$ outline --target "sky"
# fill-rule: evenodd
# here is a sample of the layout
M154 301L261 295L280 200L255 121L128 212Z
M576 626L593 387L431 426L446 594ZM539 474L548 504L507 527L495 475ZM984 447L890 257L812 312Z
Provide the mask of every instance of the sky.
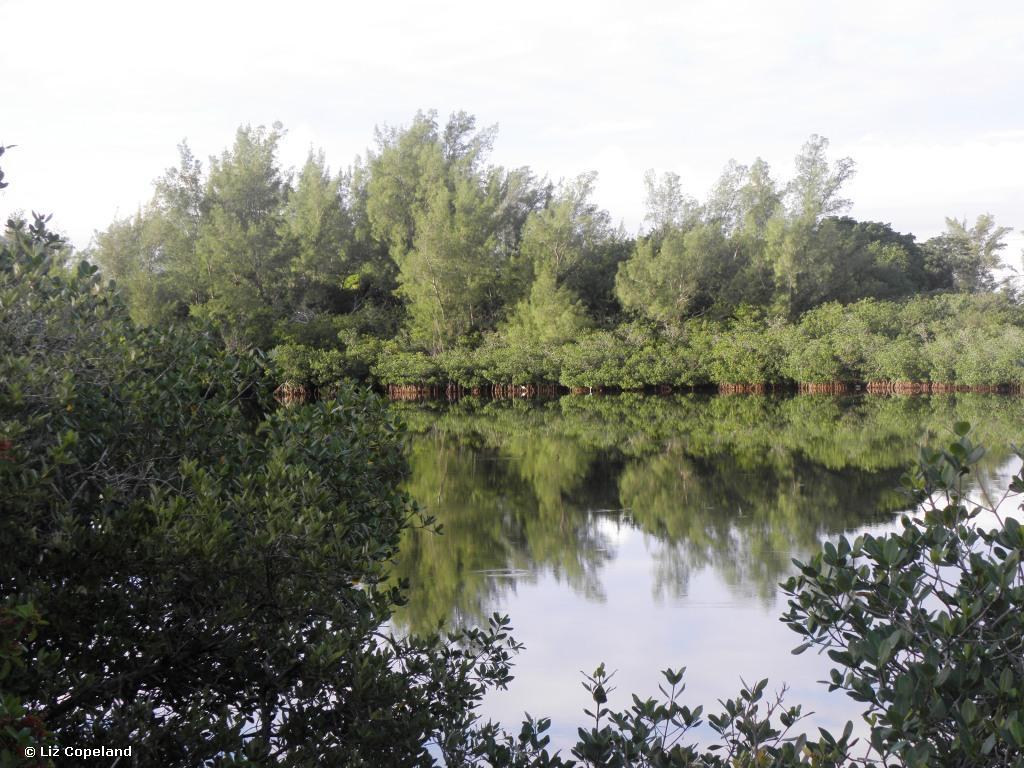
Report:
M989 211L1001 225L1024 229L1024 3L899 0L848 2L551 2L293 2L0 0L0 144L17 144L1 159L10 187L0 194L0 214L34 210L55 214L52 222L81 248L116 217L131 214L151 196L151 182L177 161L177 144L186 138L198 158L218 154L230 145L238 125L283 123L288 132L281 150L285 166L300 166L310 148L323 148L333 168L346 166L372 146L375 125L406 125L418 110L468 111L482 124L500 126L492 161L507 166L527 165L555 180L598 171L597 201L632 232L643 225L645 169L677 172L687 193L702 199L730 158L746 163L763 156L780 180L789 178L794 156L812 132L830 138L833 157L852 156L858 173L845 189L857 218L883 221L923 239L941 232L946 215L970 219ZM1004 257L1019 267L1024 238L1015 231Z

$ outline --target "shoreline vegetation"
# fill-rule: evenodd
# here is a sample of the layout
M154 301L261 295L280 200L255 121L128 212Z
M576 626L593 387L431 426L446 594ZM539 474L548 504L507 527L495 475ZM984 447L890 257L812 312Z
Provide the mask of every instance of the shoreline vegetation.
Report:
M775 394L843 395L860 394L892 396L971 393L978 394L1021 395L1023 390L1020 384L988 385L973 385L904 381L873 381L867 382L786 383L778 384L728 384L691 386L675 388L670 385L649 386L637 389L625 389L609 387L566 387L552 384L530 385L492 385L468 388L456 384L436 385L390 385L382 389L389 399L397 401L438 400L456 401L468 397L496 400L507 399L551 399L569 395L603 395L636 394L663 396L678 394L758 395ZM319 399L321 389L282 385L276 389L276 396L283 402L294 402ZM322 391L329 395L333 388L327 388Z
M853 383L839 382L766 385L762 384L727 384L677 388L666 385L636 389L565 387L557 385L496 385L468 388L457 385L390 385L382 391L391 401L459 400L469 397L494 400L511 399L551 399L569 395L601 395L638 394L657 396L685 394L754 395L781 394L818 395L842 395L861 394L885 396L971 393L976 394L1021 395L1022 389L1020 385L977 386L923 382L900 382L879 381ZM286 403L311 401L320 398L320 390L282 385L275 392L279 400Z
M1024 384L1024 312L1018 287L1002 259L1008 229L984 213L973 220L946 217L943 233L922 241L883 222L855 220L841 191L856 169L852 158L830 158L827 139L813 134L798 152L788 180L780 180L765 161L730 162L702 201L691 197L676 174L646 174L647 214L640 232L630 233L594 202L598 182L593 172L555 182L527 167L503 168L488 161L497 133L461 111L440 122L435 112L418 113L407 126L377 128L374 146L341 172L331 172L322 151L312 151L300 170L284 169L277 158L284 127L240 127L231 148L203 163L182 143L179 164L155 182L152 200L133 215L113 222L82 255L116 283L135 323L157 329L188 323L215 331L230 350L267 349L282 400L309 399L353 378L397 398L547 396L565 392L718 390L726 393L788 391L828 393L1019 392Z
M935 394L965 392L1020 394L1024 383L1024 310L1007 294L958 295L947 294L888 303L869 299L845 306L832 302L807 311L797 322L768 318L756 312L726 321L695 320L671 334L634 322L606 331L589 332L560 345L490 343L476 348L462 347L435 354L397 349L393 341L345 350L315 350L299 345L279 345L271 355L282 384L277 393L285 400L314 398L321 392L329 392L341 379L357 375L394 399L459 399L466 396L509 398L638 391L653 394L712 392L727 394L786 392L817 394Z

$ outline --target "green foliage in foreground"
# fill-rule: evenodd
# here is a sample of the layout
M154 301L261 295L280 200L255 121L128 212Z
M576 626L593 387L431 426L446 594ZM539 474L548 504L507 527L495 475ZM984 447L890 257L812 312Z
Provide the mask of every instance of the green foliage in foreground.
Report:
M836 544L828 543L783 586L792 599L783 620L807 640L796 652L812 647L826 650L837 666L831 673L830 690L842 689L867 706L865 716L871 727L871 745L880 755L891 755L907 766L956 765L1024 765L1024 584L1024 529L1000 502L1024 491L1024 476L1018 473L1004 499L969 500L964 481L985 450L970 440L968 423L957 423L955 440L944 451L924 450L911 486L924 518L903 517L901 531L882 537L865 536L852 542L843 537Z
M54 243L39 225L10 228L0 249L0 454L1 628L4 642L2 748L10 752L43 727L62 745L137 745L139 765L189 766L237 763L380 765L431 764L426 744L462 741L484 688L506 683L512 643L501 623L449 639L397 640L381 630L402 594L382 583L404 527L421 520L410 500L396 489L405 467L398 426L383 403L368 393L346 387L333 400L293 409L278 409L271 396L273 384L258 356L229 354L210 336L136 328L118 299L86 264L69 273L54 263Z
M377 398L346 388L332 401L290 409L275 409L260 358L229 354L207 337L137 329L88 265L69 273L55 264L56 244L39 222L30 229L11 227L0 245L0 481L0 535L6 550L0 565L1 761L20 763L19 748L34 737L83 746L133 743L137 765L331 765L622 766L843 766L858 763L852 729L811 739L791 733L802 711L765 696L766 680L747 686L716 715L681 704L682 673L667 669L664 695L615 712L607 706L610 675L601 667L585 683L593 703L571 757L549 754L546 720L527 720L517 735L477 720L476 707L487 688L508 684L514 644L505 619L448 639L397 639L381 630L402 594L383 585L402 530L419 516L397 487L404 467L397 425ZM894 534L828 543L784 588L792 596L784 621L837 663L831 684L865 702L871 750L862 761L890 765L1024 766L1024 574L1020 563L1024 533L996 502L971 503L965 492L968 474L983 454L962 423L946 451L926 451L911 486L925 513ZM697 747L688 736L706 722L713 743ZM1024 477L1017 475L1010 492L1024 492Z

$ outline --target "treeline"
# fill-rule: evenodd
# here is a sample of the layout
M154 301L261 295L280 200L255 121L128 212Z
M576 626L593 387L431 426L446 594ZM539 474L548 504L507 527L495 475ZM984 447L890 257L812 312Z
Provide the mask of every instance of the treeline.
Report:
M97 235L90 256L121 285L135 321L164 326L193 316L215 326L231 348L271 349L283 383L300 392L355 376L395 387L547 385L609 387L904 381L990 386L1020 383L1016 368L1001 357L1017 355L1021 322L1015 295L1007 289L996 298L996 269L1007 231L984 214L973 224L948 218L945 234L922 243L883 224L842 216L850 203L839 195L854 166L850 158L829 159L826 139L813 135L801 150L789 182L776 181L764 160L729 164L703 203L684 194L679 176L647 174L648 210L645 233L633 238L593 201L594 173L555 184L527 168L506 169L487 162L496 130L478 129L474 118L459 112L442 125L434 113L419 113L407 127L378 129L375 147L340 174L329 171L323 152L312 152L297 174L281 168L277 155L283 128L241 128L231 149L211 159L206 170L183 143L180 164L157 181L151 203ZM959 312L976 318L974 325L950 316Z

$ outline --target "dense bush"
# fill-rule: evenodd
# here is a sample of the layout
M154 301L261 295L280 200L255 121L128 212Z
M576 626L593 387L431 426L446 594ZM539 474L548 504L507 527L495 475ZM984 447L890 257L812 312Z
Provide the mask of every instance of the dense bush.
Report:
M735 318L726 329L716 337L712 350L711 379L720 384L777 384L783 379L781 368L785 353L789 328L781 323L764 322L759 315L742 313Z
M863 379L897 382L913 382L928 381L929 369L923 346L917 340L906 337L884 340L868 354L863 373Z
M488 334L483 343L461 345L438 355L408 350L394 342L377 343L371 370L381 384L428 384L451 382L467 387L501 384L557 383L569 388L630 390L667 385L684 388L706 385L779 385L881 382L954 384L974 387L1019 386L1024 382L1024 310L1008 296L937 296L898 302L864 300L847 306L828 302L805 313L796 323L769 317L756 308L741 308L728 323L693 319L676 328L660 328L633 321L608 330L584 330L576 339L556 345L521 335ZM350 361L344 371L356 370Z
M276 377L285 385L305 386L318 388L337 383L348 376L350 372L347 359L341 350L316 348L298 344L277 345L271 352L270 356L276 368Z
M376 362L370 372L383 384L412 385L425 385L436 384L440 381L442 374L438 359L421 351L399 351L393 343L384 345Z
M1024 571L1020 560L1024 547L1024 530L1000 498L971 499L971 469L985 451L970 440L968 424L959 423L954 441L944 450L923 450L918 470L911 480L914 500L923 506L923 515L903 517L899 532L828 543L783 586L792 597L784 620L807 640L797 651L812 647L824 648L838 667L831 672L830 690L840 689L866 705L865 719L871 727L870 745L880 757L910 767L939 765L1002 766L1024 765ZM1006 496L1024 492L1024 477L1018 472Z
M192 766L237 763L372 765L430 764L429 742L454 755L468 738L474 705L486 686L505 683L512 646L502 623L452 639L398 640L381 631L402 593L382 584L402 530L420 516L397 487L405 467L398 425L382 402L366 392L343 386L334 399L294 408L276 407L272 380L260 355L228 353L213 335L134 327L116 293L103 286L88 264L68 273L55 261L57 243L38 225L10 229L0 247L0 536L0 615L3 757L46 729L61 745L135 745L135 764Z
M558 381L559 366L556 357L557 347L516 336L507 340L490 339L488 343L474 350L466 348L460 350L462 360L472 360L476 363L465 363L461 370L448 368L452 380L464 386L477 386L482 383L509 384L551 383Z
M574 343L563 346L559 354L560 369L559 380L563 385L574 388L597 388L605 386L629 388L637 384L630 376L626 364L627 356L631 350L612 333L604 331L595 331L583 335Z
M486 356L482 351L478 351L466 346L460 346L449 350L437 356L438 363L447 381L453 382L465 387L481 386L496 378L496 373L487 378L481 371L481 366L487 365L484 361ZM520 376L520 380L532 380L527 378Z

